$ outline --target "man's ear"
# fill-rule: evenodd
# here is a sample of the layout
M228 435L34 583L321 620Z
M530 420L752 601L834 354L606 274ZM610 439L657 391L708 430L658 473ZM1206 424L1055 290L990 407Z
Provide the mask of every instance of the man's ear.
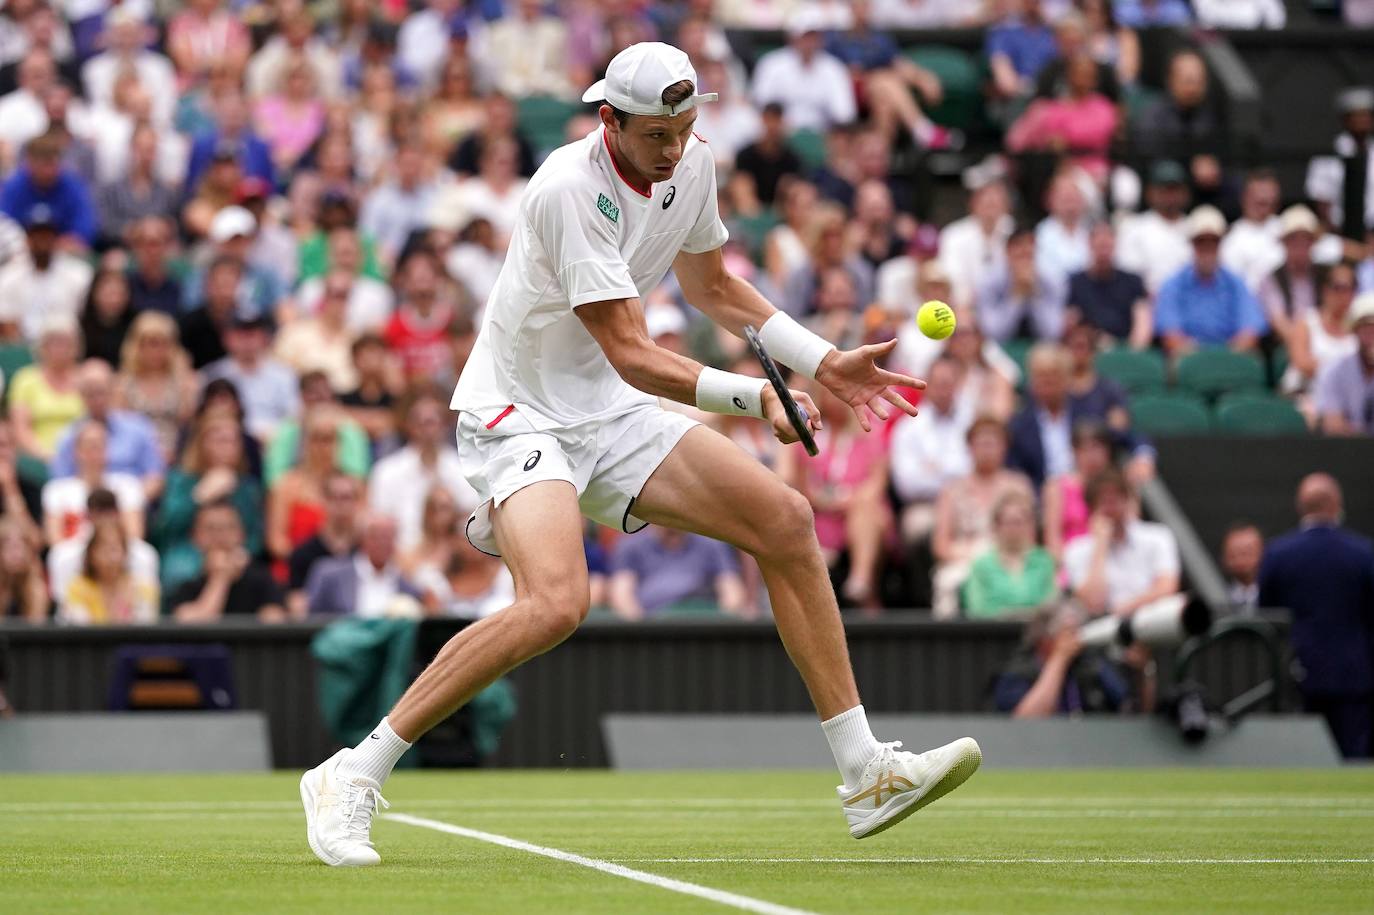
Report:
M617 132L620 126L615 117L613 108L603 103L599 108L598 115L602 123L608 132Z

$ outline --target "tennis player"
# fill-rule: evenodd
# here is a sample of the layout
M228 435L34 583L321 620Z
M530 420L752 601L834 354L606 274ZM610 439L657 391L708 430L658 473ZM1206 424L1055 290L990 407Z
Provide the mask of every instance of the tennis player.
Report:
M722 435L658 404L665 397L715 413L751 416L766 421L784 444L797 439L774 390L761 379L718 371L656 346L646 332L642 300L672 267L688 301L734 334L753 324L773 358L823 385L856 411L863 429L897 409L916 412L891 386L924 384L878 367L893 343L841 351L772 307L753 287L724 269L721 248L728 236L718 214L714 157L693 130L698 106L717 97L696 93L696 76L685 52L661 43L639 43L620 52L582 100L601 103L599 129L549 155L526 189L503 269L488 301L480 334L451 401L460 415L456 442L465 474L483 501L466 524L473 545L506 561L518 594L513 605L466 628L449 642L369 736L306 773L300 782L310 844L319 859L334 866L372 865L381 861L368 836L382 784L411 744L509 669L559 644L575 630L588 611L589 591L582 541L583 515L631 533L652 522L720 539L757 558L781 637L804 680L845 783L837 791L853 837L871 836L963 783L982 761L978 744L968 737L918 756L877 740L870 730L851 669L845 636L807 500ZM792 393L819 430L820 413L805 392Z

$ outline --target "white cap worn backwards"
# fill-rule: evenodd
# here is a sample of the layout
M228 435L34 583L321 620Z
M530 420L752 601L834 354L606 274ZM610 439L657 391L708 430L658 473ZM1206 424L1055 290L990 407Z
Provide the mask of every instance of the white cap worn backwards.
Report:
M686 53L672 46L658 42L643 42L629 46L614 56L608 67L605 78L596 82L582 96L582 102L602 101L629 115L674 116L691 109L698 104L718 100L718 93L694 94L675 105L663 104L662 94L667 87L687 79L697 86L697 76Z

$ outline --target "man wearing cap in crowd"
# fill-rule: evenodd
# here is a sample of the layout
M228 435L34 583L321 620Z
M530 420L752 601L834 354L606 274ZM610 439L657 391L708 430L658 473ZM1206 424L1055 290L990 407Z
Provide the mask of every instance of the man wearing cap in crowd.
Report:
M1016 224L1011 213L1011 197L1006 181L1006 168L999 156L989 158L964 170L962 177L963 185L969 193L969 214L948 224L939 232L938 255L950 282L953 298L949 301L957 307L971 305L976 291L985 278L1005 268L1006 243Z
M800 9L790 17L788 24L789 45L763 55L755 67L750 95L759 107L775 102L783 106L787 125L791 131L806 130L822 132L833 126L854 122L857 112L853 82L845 65L822 48L825 17L820 10L808 6Z
M206 263L221 257L231 257L244 265L244 274L240 284L239 301L247 304L259 312L270 315L281 305L287 294L286 285L276 273L254 259L258 229L257 221L249 210L241 206L233 205L221 208L212 219L207 235L210 246ZM188 310L198 304L203 296L206 268L202 267L189 276L183 286L184 305Z
M1282 263L1259 285L1258 298L1267 320L1282 342L1286 344L1293 324L1318 306L1318 270L1314 260L1314 248L1321 230L1319 220L1309 208L1300 204L1288 207L1279 218L1279 238L1283 253Z
M584 516L627 532L657 523L730 543L755 557L767 586L774 619L810 694L845 784L837 792L853 837L866 837L962 784L982 760L978 745L968 737L918 756L873 737L854 681L839 614L808 500L723 435L659 405L661 396L714 413L765 420L779 441L796 443L802 423L819 431L819 412L806 392L790 394L807 413L794 428L777 391L762 378L712 369L653 343L643 304L671 267L687 301L736 336L752 324L774 359L831 391L867 431L879 420L916 411L892 386L924 383L877 367L896 341L841 351L768 303L756 289L727 268L723 249L729 235L718 214L715 157L693 130L697 106L717 98L700 92L688 55L663 43L643 42L621 50L582 100L600 103L596 130L550 154L529 184L505 263L450 404L459 414L457 443L463 474L480 498L464 530L475 547L504 558L517 584L516 601L457 634L359 746L341 751L303 775L300 785L311 849L333 866L376 865L381 859L368 836L383 782L411 744L504 672L566 639L580 625L589 605L589 578L583 543Z
M46 317L57 314L75 318L81 309L93 278L93 270L85 260L60 250L58 229L52 209L46 203L35 203L20 219L26 230L26 250L0 268L0 324L16 327L19 336L30 343L36 343Z
M97 229L96 211L89 189L78 175L61 164L66 143L64 135L60 130L50 130L29 142L24 149L24 164L6 179L0 189L0 211L21 222L25 221L34 207L40 203L48 207L48 218L63 247L82 251L94 241Z
M1178 356L1203 346L1226 346L1235 351L1254 350L1269 327L1258 303L1239 275L1221 266L1219 256L1220 241L1226 232L1226 221L1221 212L1210 206L1200 206L1187 219L1187 233L1193 248L1193 262L1180 270L1162 285L1156 301L1155 328L1169 354Z
M1357 341L1356 351L1328 365L1317 377L1315 402L1322 432L1332 435L1355 435L1374 436L1374 292L1365 292L1355 299L1347 315L1347 321Z
M1334 155L1314 157L1309 164L1306 179L1306 195L1316 203L1319 215L1340 234L1354 241L1363 242L1366 228L1374 226L1374 182L1370 176L1371 162L1370 149L1374 142L1374 88L1362 86L1345 89L1336 95L1335 106L1340 116L1342 129L1334 141Z
M234 383L243 405L245 430L265 444L281 422L296 416L300 411L299 382L295 372L269 355L271 321L265 313L240 303L224 334L224 345L229 355L205 367L201 375L206 382L222 378Z
M1185 169L1177 161L1162 160L1154 162L1149 171L1146 198L1149 209L1121 220L1118 237L1118 261L1121 268L1142 276L1149 291L1154 295L1166 280L1189 261L1191 252L1185 222L1190 195Z

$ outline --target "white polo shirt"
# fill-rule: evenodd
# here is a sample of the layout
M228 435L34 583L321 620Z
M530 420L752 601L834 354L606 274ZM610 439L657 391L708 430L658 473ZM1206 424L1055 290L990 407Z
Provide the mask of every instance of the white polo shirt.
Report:
M679 252L702 253L721 247L729 235L719 216L714 160L706 144L693 135L671 179L653 184L648 196L634 189L617 173L601 126L583 139L553 151L531 180L519 209L505 262L487 303L479 335L449 405L489 423L512 403L539 432L610 418L658 400L630 386L619 375L573 310L586 303L645 296L659 284Z
M1115 608L1139 596L1162 574L1178 574L1180 564L1177 543L1172 532L1166 525L1136 520L1127 523L1124 538L1110 545L1105 564L1107 584L1107 607ZM1063 562L1071 587L1076 589L1082 586L1089 572L1093 550L1093 537L1085 533L1070 542L1065 547Z

